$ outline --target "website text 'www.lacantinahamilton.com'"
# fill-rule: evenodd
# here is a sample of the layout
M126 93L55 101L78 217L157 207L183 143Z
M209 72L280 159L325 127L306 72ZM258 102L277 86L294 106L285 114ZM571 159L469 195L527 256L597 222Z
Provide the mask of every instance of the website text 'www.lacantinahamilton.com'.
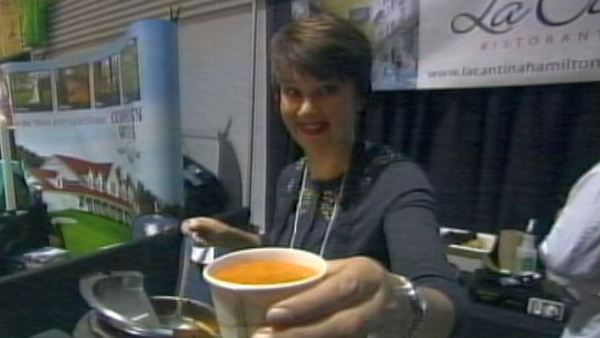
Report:
M513 64L504 64L485 66L464 66L461 68L443 70L429 71L427 73L428 78L468 77L495 76L518 74L550 73L555 72L574 72L586 70L600 69L600 58L586 59L581 59L565 58L560 60L554 61L539 62L529 61Z

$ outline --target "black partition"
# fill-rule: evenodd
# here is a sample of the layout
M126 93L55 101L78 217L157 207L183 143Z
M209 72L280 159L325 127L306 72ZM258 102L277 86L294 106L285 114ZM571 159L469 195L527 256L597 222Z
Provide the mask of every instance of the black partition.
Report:
M34 334L54 328L62 330L70 334L78 320L90 309L79 294L79 278L90 273L124 270L136 270L145 274L145 287L149 295L173 295L175 288L180 250L181 236L178 232L170 232L124 244L120 246L107 249L85 257L71 259L49 266L13 274L0 279L0 338L13 338L28 337Z

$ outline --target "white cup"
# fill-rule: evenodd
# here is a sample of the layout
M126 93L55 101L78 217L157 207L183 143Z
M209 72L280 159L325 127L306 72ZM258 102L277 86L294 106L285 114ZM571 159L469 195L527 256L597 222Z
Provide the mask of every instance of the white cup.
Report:
M327 270L326 261L319 256L306 251L286 248L271 248L267 247L237 251L223 256L214 261L203 270L204 279L211 285L211 293L220 331L220 337L225 338L250 338L257 329L265 326L265 319L266 313L270 306L277 302L306 289L318 282L325 274ZM220 269L241 263L258 260L269 260L294 263L314 269L316 273L308 278L293 282L270 284L239 284L226 281L215 278L214 273Z

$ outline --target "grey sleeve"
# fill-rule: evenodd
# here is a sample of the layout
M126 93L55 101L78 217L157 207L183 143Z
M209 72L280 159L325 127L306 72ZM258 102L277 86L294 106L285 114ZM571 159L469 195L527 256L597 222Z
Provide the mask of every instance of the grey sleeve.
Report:
M393 201L386 210L384 218L384 230L390 258L390 264L392 272L408 277L418 285L433 288L445 294L453 303L458 322L464 322L467 305L467 296L465 291L458 283L458 271L447 262L444 245L439 234L439 228L436 214L434 193L425 175L417 165L409 162L396 164L381 175L388 175L388 179L395 190Z
M429 276L436 276L452 280L456 280L456 274L454 270L447 262L443 243L440 238L433 191L424 173L415 164L408 162L392 164L382 175L381 179L386 182L386 186L393 190L391 202L386 208L384 214L384 228L390 259L391 270L404 275L416 281Z

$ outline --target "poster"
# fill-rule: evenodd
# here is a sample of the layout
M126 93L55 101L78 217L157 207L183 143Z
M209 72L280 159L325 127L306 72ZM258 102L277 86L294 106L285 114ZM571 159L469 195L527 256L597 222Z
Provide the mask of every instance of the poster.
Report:
M31 190L39 191L54 222L75 223L90 228L97 224L130 234L130 227L136 216L157 211L177 213L183 202L182 156L180 131L176 25L170 21L148 20L133 24L123 37L91 54L70 56L52 60L4 64L0 66L7 82L12 123L17 156L24 164L27 183Z
M363 30L372 42L374 55L373 76L373 89L379 90L457 88L543 84L600 81L600 0L575 0L571 1L553 0L486 0L482 1L456 0L439 1L429 0L295 0L292 5L293 16L297 18L325 11L353 21Z

